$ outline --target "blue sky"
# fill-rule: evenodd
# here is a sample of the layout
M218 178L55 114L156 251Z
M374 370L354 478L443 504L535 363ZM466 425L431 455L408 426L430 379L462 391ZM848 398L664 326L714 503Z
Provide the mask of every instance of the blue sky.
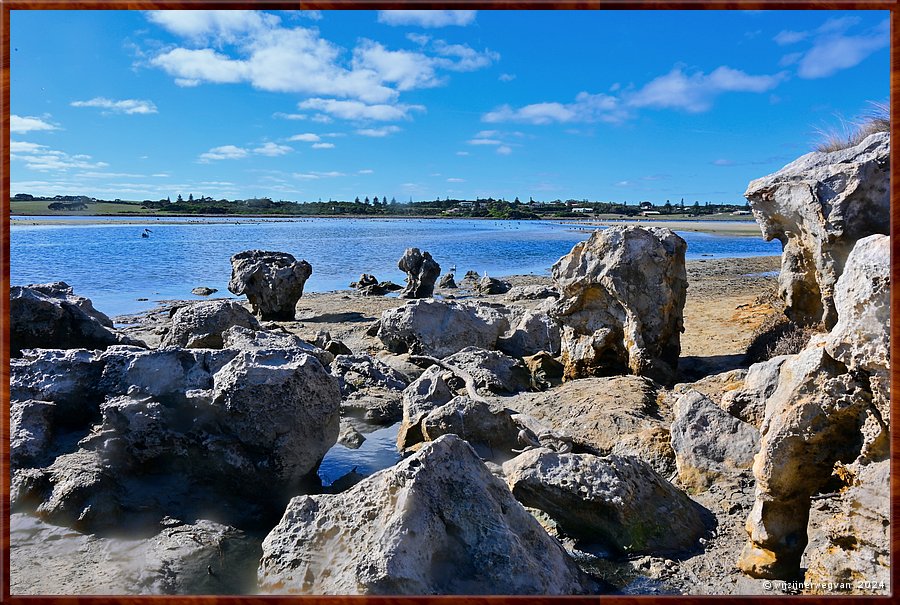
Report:
M255 196L298 201L382 197L418 200L451 197L562 199L740 202L748 181L772 172L814 147L821 131L836 128L871 109L870 102L886 102L889 92L888 11L701 11L665 11L11 11L11 193L72 194L139 200L191 194L235 199Z

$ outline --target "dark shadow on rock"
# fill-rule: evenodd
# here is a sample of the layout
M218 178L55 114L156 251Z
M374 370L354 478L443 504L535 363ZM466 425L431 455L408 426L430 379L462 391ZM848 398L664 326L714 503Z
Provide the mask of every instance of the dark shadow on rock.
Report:
M727 355L716 355L703 357L697 356L684 356L679 359L676 382L693 382L707 376L718 374L739 368L746 368L745 357L743 353Z

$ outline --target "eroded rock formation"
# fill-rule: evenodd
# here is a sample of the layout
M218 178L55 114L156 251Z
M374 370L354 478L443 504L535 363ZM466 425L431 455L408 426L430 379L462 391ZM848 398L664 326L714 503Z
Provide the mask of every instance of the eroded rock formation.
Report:
M294 320L296 303L302 297L304 285L312 273L312 266L304 260L298 261L289 253L249 250L231 256L232 273L228 288L235 295L246 295L255 314L262 319L289 321Z
M435 282L440 274L440 267L428 252L422 252L417 248L408 248L398 262L398 268L407 274L406 280L407 284L400 294L400 298L428 298L433 296Z
M233 326L257 330L260 326L256 318L239 303L235 301L209 301L187 305L178 309L172 317L172 325L161 341L161 346L175 346L191 348L220 348L224 346L223 334Z
M562 324L562 351L568 379L628 372L649 377L661 383L670 383L674 378L680 351L680 335L683 330L683 312L687 285L685 262L686 242L670 230L662 228L615 227L602 231L595 231L587 241L578 244L554 265L552 272L561 296L549 313Z

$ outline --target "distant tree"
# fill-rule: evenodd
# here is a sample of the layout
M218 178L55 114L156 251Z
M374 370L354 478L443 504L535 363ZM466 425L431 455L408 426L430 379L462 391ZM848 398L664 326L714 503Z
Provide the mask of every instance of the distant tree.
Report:
M529 199L529 203L534 203L534 201L533 197L530 196Z
M672 204L667 200L664 206L667 215L672 213Z
M177 198L177 203L182 203L184 201L181 194L179 194Z
M170 196L167 196L166 201L167 203L171 203Z
M514 202L517 205L521 204L521 203L518 197L515 197Z
M360 199L357 195L354 203L358 204L360 203Z
M368 196L366 196L364 202L366 205L370 204L370 200Z
M395 205L396 203L396 198L394 197L392 197L391 202L392 205Z
M190 196L189 197L188 200L189 202L193 202L194 201L192 193L188 195Z
M379 203L379 199L378 196L375 196L373 200L373 204L376 205L380 204Z

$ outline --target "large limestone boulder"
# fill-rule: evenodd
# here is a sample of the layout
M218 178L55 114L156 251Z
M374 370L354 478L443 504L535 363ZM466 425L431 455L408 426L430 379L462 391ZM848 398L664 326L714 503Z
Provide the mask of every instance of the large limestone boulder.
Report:
M823 322L829 329L838 320L838 314L834 302L834 288L855 242L869 235L889 233L889 208L890 142L888 132L871 135L855 146L832 152L816 152L805 155L773 174L750 182L745 195L766 240L778 239L783 244L782 265L779 277L779 290L786 303L786 313L797 322L813 324Z
M440 266L433 259L428 252L422 252L417 248L407 248L398 263L398 268L407 274L407 285L400 293L400 298L429 298L433 295L435 282L440 274Z
M705 396L696 391L689 391L678 399L674 407L674 420L670 428L673 449L680 483L689 490L701 491L718 481L736 480L742 472L749 470L759 446L759 433L756 428L727 413Z
M262 319L289 321L294 320L296 303L302 296L305 283L312 273L312 266L304 260L298 261L289 253L249 250L231 256L232 274L228 287L229 291L238 296L246 294L254 313Z
M41 459L46 452L53 432L53 415L55 403L43 401L27 400L27 401L10 401L10 442L9 446L10 464L12 468L22 468L37 460Z
M105 365L98 352L81 349L57 350L29 350L22 358L10 359L10 397L12 401L23 401L33 400L51 402L54 406L52 412L52 426L64 428L86 426L99 416L99 402L103 396L98 385Z
M544 351L555 355L560 352L561 344L561 332L559 324L544 311L539 309L531 310L525 310L520 307L510 307L510 329L500 337L496 346L504 352L515 357L523 357Z
M290 351L295 354L303 353L311 355L326 367L333 362L334 358L333 354L286 331L262 330L257 330L240 326L233 326L222 333L223 345L224 349L247 351L270 351L277 350Z
M483 401L474 401L464 396L460 396L426 414L420 423L423 441L434 441L443 435L454 434L468 442L483 459L508 459L513 449L520 447L518 436L521 429L507 410Z
M568 379L590 376L629 373L649 377L661 383L673 382L680 352L680 335L683 330L683 314L687 285L685 265L686 242L669 229L628 226L595 231L587 241L578 244L554 265L552 273L561 297L549 313L562 324L562 351Z
M589 454L561 454L544 449L533 449L503 464L507 483L518 501L527 506L542 510L555 520L559 528L568 535L590 543L600 543L616 551L634 554L645 553L663 554L696 549L698 539L707 532L702 509L687 496L653 470L649 465L635 458L612 455L600 457Z
M9 321L11 356L20 357L23 349L39 348L50 349L105 349L112 345L120 344L143 345L139 342L115 331L111 320L105 315L95 310L89 299L75 295L71 287L63 282L25 286L11 286L10 291Z
M172 317L172 325L161 341L161 347L172 346L191 348L211 348L220 349L224 347L224 333L234 326L239 326L247 329L258 330L260 326L256 318L237 301L206 301L185 306L178 309Z
M533 417L555 430L572 437L577 447L600 454L614 454L635 456L647 462L664 477L671 477L675 471L675 457L671 446L669 429L657 404L658 388L650 379L628 375L614 377L581 379L567 382L559 387L538 393L522 393L507 400L505 406Z
M509 282L485 275L476 284L475 289L479 294L486 295L506 294L512 287Z
M767 399L765 417L761 429L760 450L754 459L753 470L756 481L755 502L746 523L749 539L738 561L739 568L750 576L777 579L797 577L800 569L800 559L807 542L807 528L811 496L821 491L830 481L835 462L856 460L862 445L861 430L873 397L866 386L849 374L846 367L826 354L822 337L812 339L807 349L782 364L777 390Z
M500 594L560 595L589 593L597 589L564 550L512 496L504 483L490 473L468 444L451 434L426 445L416 454L336 495L300 496L291 500L280 523L265 538L257 577L261 594L286 594L451 595Z
M443 362L455 368L459 368L471 376L477 388L496 393L513 393L530 389L530 374L523 362L498 351L491 351L474 347L467 347L445 358Z
M331 373L338 379L342 394L346 396L355 391L375 387L388 390L401 391L407 387L410 381L404 374L367 354L361 355L337 355L331 364Z
M784 355L771 358L766 361L754 364L748 369L743 384L740 388L722 394L720 407L733 416L759 429L764 418L766 402L777 388L782 365L792 356Z
M390 351L397 353L409 352L443 358L469 346L494 350L499 337L509 329L509 321L506 313L500 308L485 304L462 302L442 302L428 299L412 301L403 306L387 310L382 313L377 336Z
M454 377L453 373L433 364L405 389L402 396L402 418L397 439L398 450L404 450L424 440L421 427L421 422L424 417L433 410L447 403L457 396L457 390L451 386Z

